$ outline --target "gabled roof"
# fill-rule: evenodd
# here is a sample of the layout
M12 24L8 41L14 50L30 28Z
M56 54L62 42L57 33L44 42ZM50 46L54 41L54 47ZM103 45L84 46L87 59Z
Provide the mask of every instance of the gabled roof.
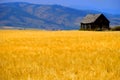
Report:
M85 17L84 18L81 22L82 23L92 23L96 21L102 14L89 14Z

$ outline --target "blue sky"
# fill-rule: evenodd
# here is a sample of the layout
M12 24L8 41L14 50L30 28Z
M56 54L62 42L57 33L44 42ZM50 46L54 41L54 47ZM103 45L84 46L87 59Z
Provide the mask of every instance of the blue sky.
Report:
M26 2L38 4L56 4L65 6L74 8L79 9L95 10L109 13L116 14L120 14L120 0L0 0L0 3L9 2Z

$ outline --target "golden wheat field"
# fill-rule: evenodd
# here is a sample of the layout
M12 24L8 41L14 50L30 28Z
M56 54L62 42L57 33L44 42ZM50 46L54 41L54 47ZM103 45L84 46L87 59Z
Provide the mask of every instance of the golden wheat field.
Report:
M120 32L102 31L104 32L86 31L50 31L30 30L0 30L0 80L120 80Z

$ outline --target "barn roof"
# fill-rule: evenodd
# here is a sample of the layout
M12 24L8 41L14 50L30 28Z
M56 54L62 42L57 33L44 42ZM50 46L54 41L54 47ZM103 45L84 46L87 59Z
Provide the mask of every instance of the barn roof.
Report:
M81 22L82 23L92 23L96 21L102 14L88 14L86 17L85 16Z

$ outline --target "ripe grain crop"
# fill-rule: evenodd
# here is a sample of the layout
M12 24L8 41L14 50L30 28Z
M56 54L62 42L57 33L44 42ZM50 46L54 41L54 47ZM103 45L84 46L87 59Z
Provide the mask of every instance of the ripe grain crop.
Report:
M49 31L29 30L0 30L0 80L120 80L120 32L102 31L104 32L88 31Z

